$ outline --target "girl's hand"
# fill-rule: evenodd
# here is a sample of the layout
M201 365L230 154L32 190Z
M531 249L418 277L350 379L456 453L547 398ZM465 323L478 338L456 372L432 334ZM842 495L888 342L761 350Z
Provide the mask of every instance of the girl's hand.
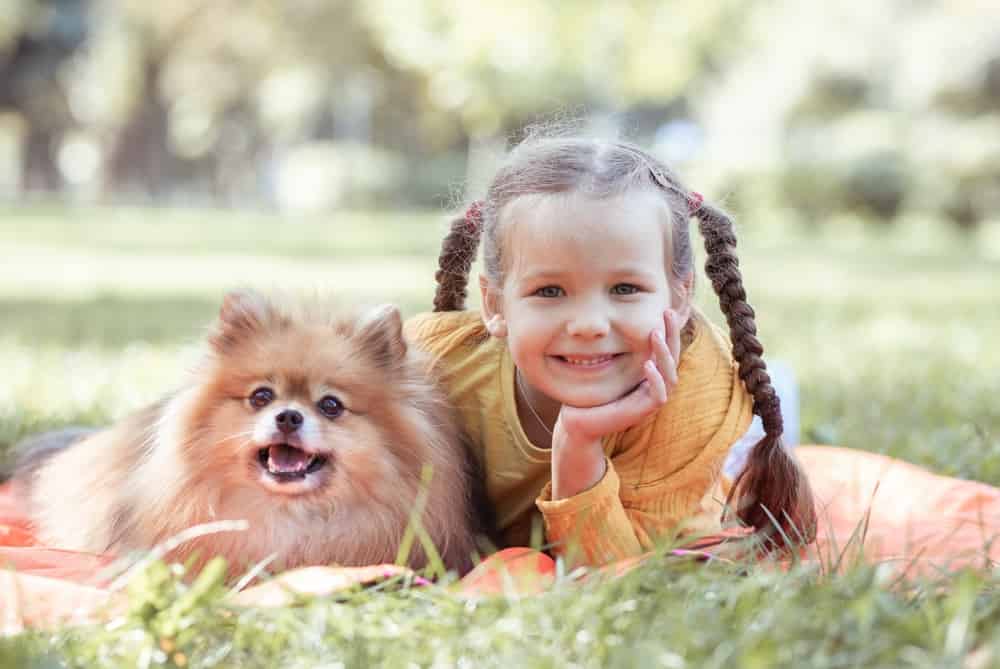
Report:
M651 356L644 364L644 378L638 386L620 399L596 407L582 408L563 405L553 430L552 489L553 500L570 497L592 487L605 475L605 464L601 438L608 434L622 431L634 425L663 406L677 381L677 368L680 355L680 333L683 322L682 317L675 311L669 309L664 312L664 330L655 329L650 333Z

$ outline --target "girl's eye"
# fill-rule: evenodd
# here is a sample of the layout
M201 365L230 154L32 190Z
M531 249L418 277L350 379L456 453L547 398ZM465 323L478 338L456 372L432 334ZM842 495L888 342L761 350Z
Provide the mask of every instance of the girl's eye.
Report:
M546 298L554 298L564 295L564 291L559 286L544 286L535 291L534 295Z
M615 285L612 289L612 293L616 295L631 295L640 291L639 287L633 284L623 283Z
M250 395L248 399L251 406L256 409L261 409L273 401L275 397L275 394L273 390L267 387L261 387L254 390Z
M325 416L332 419L341 415L344 410L344 406L338 398L331 395L326 395L316 404L321 413Z

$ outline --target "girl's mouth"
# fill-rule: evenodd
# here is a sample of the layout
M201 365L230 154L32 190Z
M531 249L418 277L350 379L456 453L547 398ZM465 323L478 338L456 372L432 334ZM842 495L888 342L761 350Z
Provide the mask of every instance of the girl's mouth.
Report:
M277 483L290 483L303 480L310 474L320 471L328 464L328 458L322 455L310 453L287 443L276 443L258 450L257 459L264 472Z
M553 357L560 362L575 369L584 370L594 370L603 368L609 365L618 358L624 354L620 353L615 353L613 354L573 355L558 355Z

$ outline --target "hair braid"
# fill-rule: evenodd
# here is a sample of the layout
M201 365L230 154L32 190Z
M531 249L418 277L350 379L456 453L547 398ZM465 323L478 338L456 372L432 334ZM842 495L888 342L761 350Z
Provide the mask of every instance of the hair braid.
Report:
M720 302L720 306L729 326L734 358L738 364L740 377L753 399L753 412L761 418L766 435L753 447L744 469L734 483L727 505L738 490L740 499L737 510L741 520L760 531L771 528L777 520L780 532L768 531L769 539L779 546L784 546L787 540L809 543L815 538L816 517L811 490L807 479L795 460L781 445L783 426L779 398L772 384L762 357L763 347L758 339L754 312L747 299L736 253L737 241L732 222L726 214L707 203L700 203L696 213L707 254L705 269Z
M482 230L482 203L476 202L462 215L451 220L449 233L443 239L438 261L439 267L435 275L437 286L433 303L435 312L448 311L456 311L464 309L469 275L471 266L475 259Z

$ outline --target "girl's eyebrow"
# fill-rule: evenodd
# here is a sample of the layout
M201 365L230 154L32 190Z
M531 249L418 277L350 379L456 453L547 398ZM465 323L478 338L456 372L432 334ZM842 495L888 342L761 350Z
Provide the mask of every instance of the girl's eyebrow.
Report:
M640 266L624 266L622 267L616 268L610 273L614 276L619 277L640 277L646 279L652 279L656 277L655 273L651 272L647 269Z
M567 271L544 268L540 269L529 271L524 274L520 277L520 281L534 281L560 278L566 275Z
M548 268L539 268L525 273L519 277L519 281L529 283L540 281L562 279L574 273L573 270L564 270ZM638 265L626 265L614 268L608 272L608 275L616 278L629 277L634 277L646 280L655 280L656 274L643 267Z

